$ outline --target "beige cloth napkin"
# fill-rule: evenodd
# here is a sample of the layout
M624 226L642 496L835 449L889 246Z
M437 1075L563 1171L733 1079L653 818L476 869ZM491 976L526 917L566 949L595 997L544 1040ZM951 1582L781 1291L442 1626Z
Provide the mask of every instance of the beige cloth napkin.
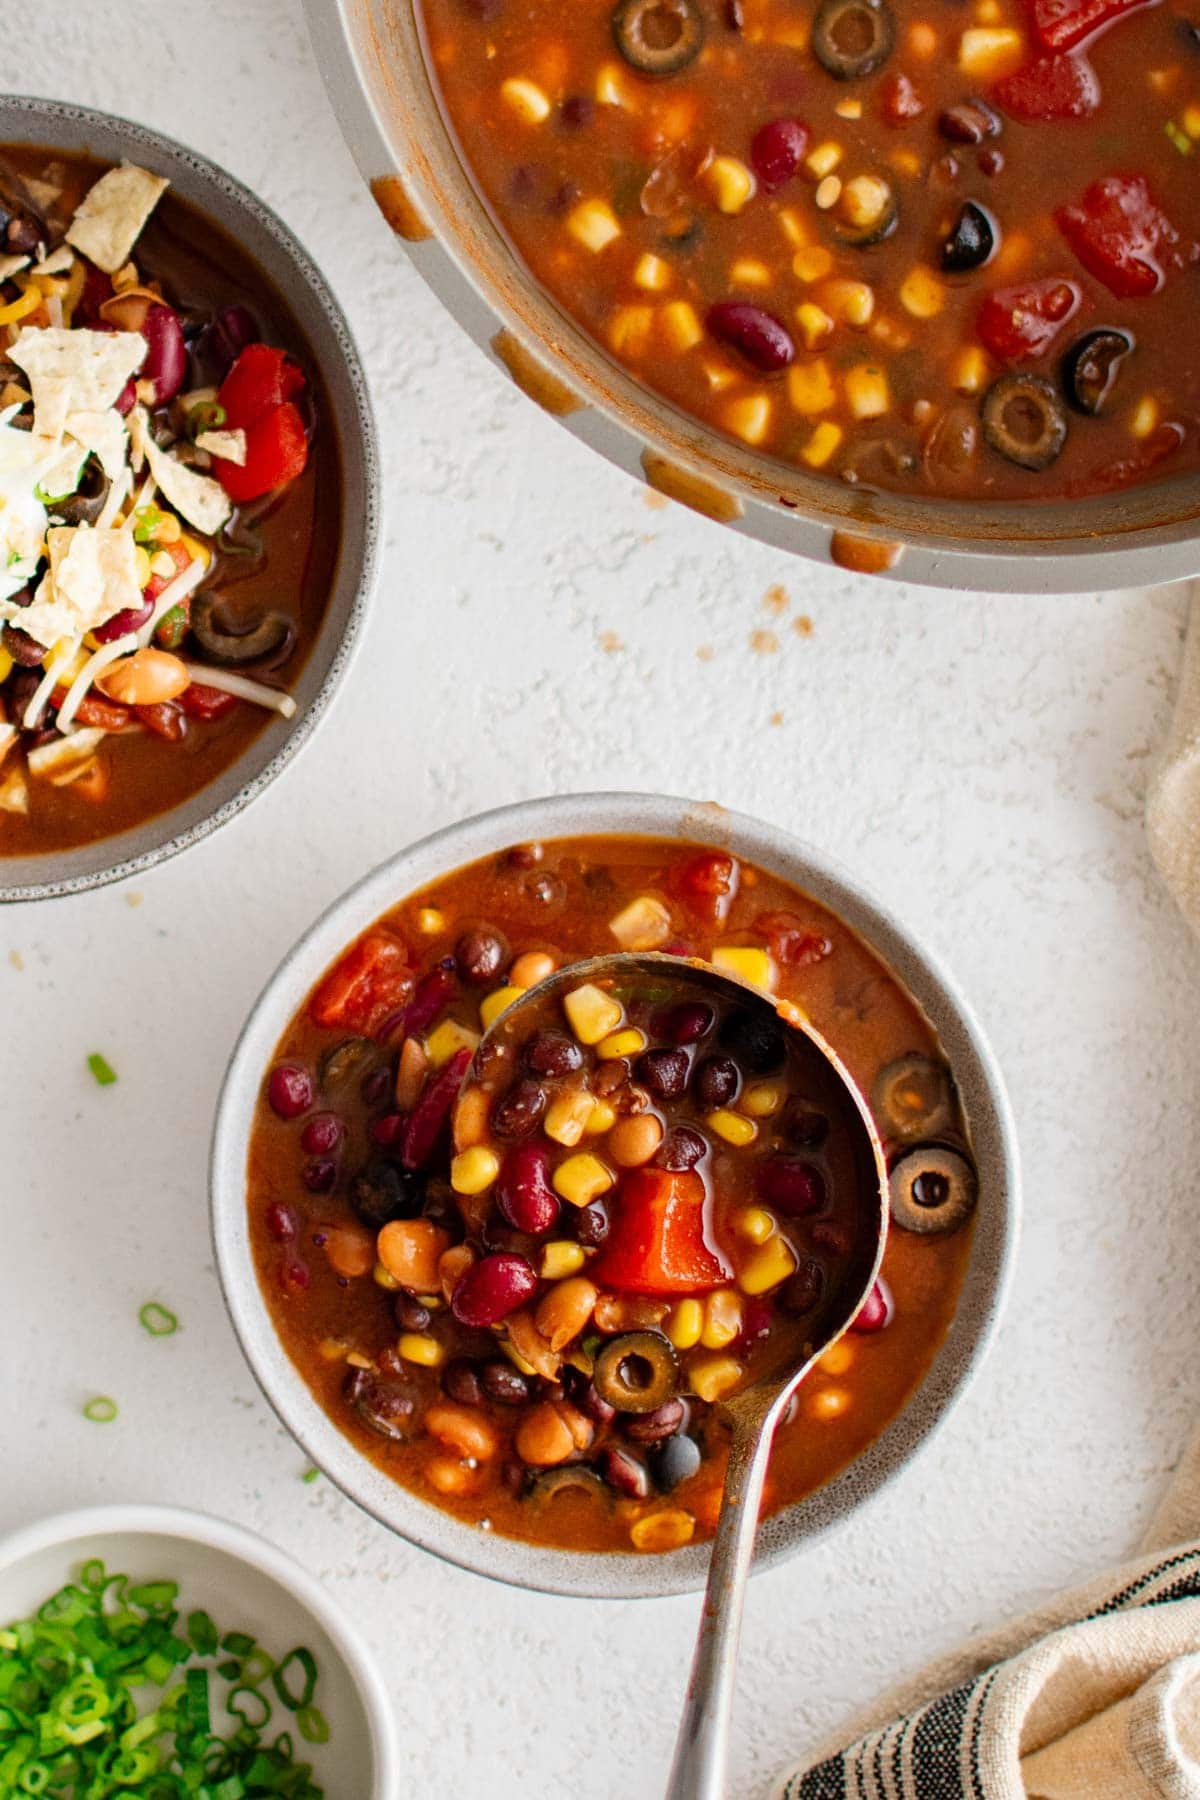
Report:
M1200 1436L1180 1464L1137 1559L952 1652L868 1708L812 1761L786 1774L776 1791L779 1800L1200 1800ZM1192 583L1191 614L1173 722L1147 794L1146 821L1151 854L1184 916L1200 935L1200 586Z

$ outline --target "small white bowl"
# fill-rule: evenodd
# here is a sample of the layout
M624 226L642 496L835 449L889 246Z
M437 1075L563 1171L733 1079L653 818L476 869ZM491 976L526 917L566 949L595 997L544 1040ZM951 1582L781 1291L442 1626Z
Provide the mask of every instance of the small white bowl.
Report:
M169 1506L111 1505L59 1514L23 1528L0 1542L0 1625L25 1617L72 1577L82 1562L99 1557L109 1569L139 1579L166 1578L179 1583L181 1607L207 1609L222 1629L249 1630L269 1652L281 1655L300 1644L309 1647L319 1668L317 1701L332 1730L326 1746L296 1742L330 1800L398 1800L399 1754L395 1716L380 1675L362 1642L323 1587L290 1558L257 1535L213 1516Z

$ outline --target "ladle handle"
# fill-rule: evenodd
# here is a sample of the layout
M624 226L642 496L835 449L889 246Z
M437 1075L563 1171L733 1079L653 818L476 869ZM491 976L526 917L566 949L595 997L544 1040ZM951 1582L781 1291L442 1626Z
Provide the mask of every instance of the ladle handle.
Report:
M700 1626L665 1800L721 1800L727 1753L746 1583L752 1562L762 1492L774 1433L774 1412L762 1417L735 1418L721 1511L712 1551Z

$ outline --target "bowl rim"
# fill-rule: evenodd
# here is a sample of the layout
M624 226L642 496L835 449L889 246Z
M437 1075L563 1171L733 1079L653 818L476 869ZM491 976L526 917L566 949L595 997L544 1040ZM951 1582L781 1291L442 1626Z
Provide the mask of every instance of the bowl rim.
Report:
M144 873L193 847L242 812L272 784L310 740L344 680L361 645L364 624L378 572L382 505L382 480L378 430L366 374L347 316L324 274L285 221L240 180L209 157L165 133L111 112L52 99L0 92L0 142L19 142L20 117L63 122L77 128L115 132L126 140L129 152L144 151L181 165L248 215L271 239L318 304L338 348L354 403L336 423L341 438L355 437L362 460L363 492L347 566L354 590L343 631L319 687L272 758L219 807L180 830L170 831L167 824L178 807L169 809L96 843L112 842L131 833L161 830L163 835L149 847L98 868L57 879L19 880L20 864L44 860L40 853L8 858L0 855L0 904L57 898L88 891ZM343 490L339 562L332 586L337 585L347 544L348 500ZM285 282L267 272L286 299ZM237 233L218 220L229 236ZM61 854L90 848L83 844ZM344 478L346 454L341 451Z
M363 1704L370 1732L376 1772L375 1790L368 1800L398 1800L400 1760L397 1719L376 1659L340 1604L295 1558L249 1528L204 1511L167 1504L113 1502L70 1509L32 1521L0 1537L0 1588L7 1572L32 1555L63 1548L89 1537L110 1533L183 1539L226 1554L256 1569L286 1591L323 1627L347 1670Z
M649 482L646 455L715 494L717 509L663 486L665 491L745 536L828 565L845 567L833 553L835 536L865 539L900 552L877 577L941 588L1022 593L1083 592L1172 582L1200 573L1200 518L1193 499L1195 477L1176 477L1156 514L1152 484L1075 503L1077 516L1057 527L1049 512L1018 502L978 503L976 529L969 530L971 502L856 491L850 496L835 483L784 465L797 498L780 492L780 463L718 433L649 390L602 349L527 271L479 195L450 128L443 122L423 54L415 71L395 46L412 47L420 33L412 0L303 0L308 28L336 117L353 158L412 263L447 311L493 364L513 376L513 360L497 345L499 333L563 393L541 403L561 425L636 481ZM390 210L378 183L390 181L401 189L403 217ZM1032 515L1043 514L1041 529L1030 529Z
M247 1234L246 1157L251 1120L265 1070L287 1023L324 970L349 943L393 905L431 880L515 842L591 834L663 836L724 846L784 875L829 906L893 968L935 1025L961 1083L981 1168L986 1171L993 1204L980 1217L956 1316L919 1388L867 1449L820 1490L774 1515L760 1527L756 1572L820 1539L889 1483L925 1445L966 1391L993 1339L1010 1284L1019 1235L1020 1179L1015 1127L1002 1076L978 1021L942 964L873 894L830 857L772 825L709 803L633 791L542 797L503 806L442 827L382 861L326 907L286 954L251 1007L229 1061L215 1114L210 1154L210 1220L215 1261L228 1316L255 1379L278 1419L329 1479L381 1524L443 1560L508 1584L577 1598L647 1598L693 1591L705 1585L708 1544L649 1557L632 1552L591 1553L554 1550L489 1533L460 1521L389 1478L357 1449L319 1406L279 1340L262 1296ZM912 1429L917 1406L924 1424Z

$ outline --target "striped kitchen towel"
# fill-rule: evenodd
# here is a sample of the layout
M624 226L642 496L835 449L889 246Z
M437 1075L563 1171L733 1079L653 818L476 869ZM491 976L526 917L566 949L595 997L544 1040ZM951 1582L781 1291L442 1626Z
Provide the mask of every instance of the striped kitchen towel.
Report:
M1147 1537L1149 1553L948 1656L881 1702L839 1739L845 1747L790 1772L776 1789L778 1800L1200 1800L1200 1541L1200 1438L1184 1459Z

